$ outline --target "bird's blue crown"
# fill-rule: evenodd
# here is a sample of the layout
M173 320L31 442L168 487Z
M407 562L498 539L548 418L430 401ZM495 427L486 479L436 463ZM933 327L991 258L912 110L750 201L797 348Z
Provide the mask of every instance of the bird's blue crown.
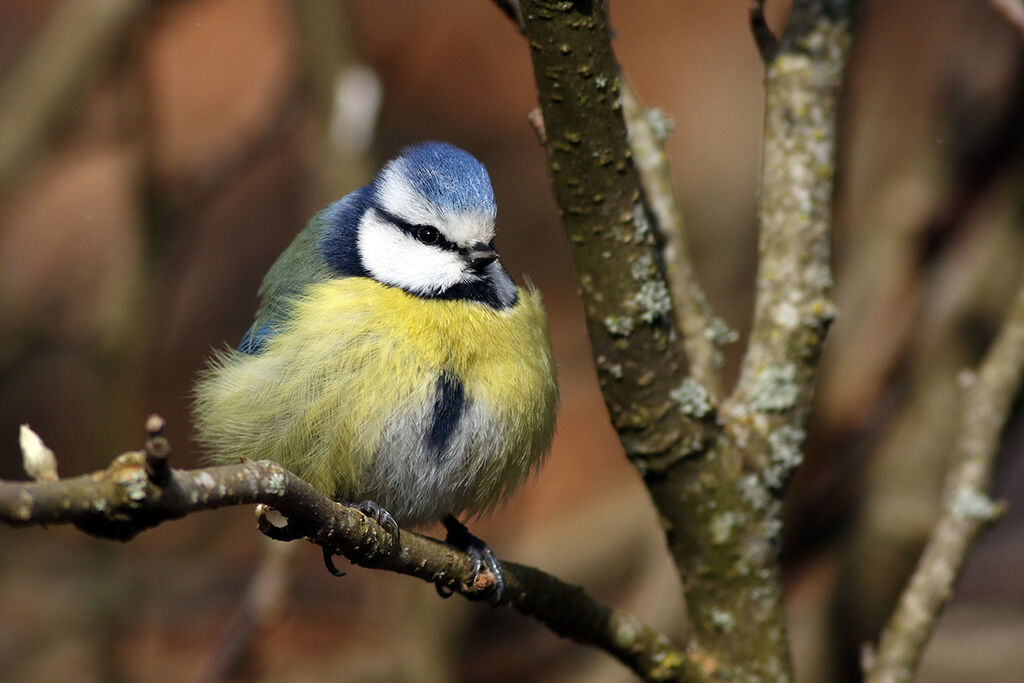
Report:
M446 213L482 213L492 216L497 212L490 179L485 167L474 157L460 148L444 142L429 141L406 147L388 166L399 165L393 169L399 171L409 182L412 187L426 199ZM376 189L383 172L373 184Z

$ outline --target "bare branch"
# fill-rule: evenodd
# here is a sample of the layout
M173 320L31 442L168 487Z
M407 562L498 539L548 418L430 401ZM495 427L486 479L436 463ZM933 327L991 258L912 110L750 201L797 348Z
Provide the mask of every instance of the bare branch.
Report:
M248 659L254 648L254 641L261 630L278 616L287 601L292 575L293 560L297 546L264 538L260 550L260 559L238 610L212 650L200 680L209 683L231 680L236 677L240 665Z
M827 329L835 314L831 298L830 243L831 205L835 167L836 113L839 92L850 44L856 2L804 0L795 3L777 55L767 66L765 78L766 98L763 169L759 208L759 260L754 324L731 407L758 416L753 431L765 438L762 453L772 450L766 440L785 426L799 449L813 388L818 359ZM789 473L781 470L776 478L785 481Z
M767 23L764 13L765 0L750 0L749 15L751 30L757 47L763 61L767 64L774 58L779 46L778 40Z
M1024 289L1022 285L1000 332L976 373L965 378L969 383L964 394L961 427L954 458L945 486L943 510L915 570L881 638L878 649L866 668L867 680L876 683L910 681L941 611L952 595L953 587L969 551L980 532L1000 514L1002 506L989 498L990 479L1002 429L1024 377Z
M198 511L245 504L263 504L280 512L288 520L285 528L274 527L273 535L280 539L306 539L361 566L390 570L422 579L472 599L488 599L492 585L474 575L470 558L463 552L434 539L403 530L396 548L389 533L357 510L329 500L277 463L265 461L191 470L163 469L167 452L160 418L150 418L147 450L123 453L104 471L52 482L0 482L0 519L17 526L71 523L91 535L125 541L150 528ZM705 672L694 657L672 645L668 638L638 621L635 617L596 601L581 589L534 568L503 561L506 585L502 602L538 619L558 634L605 650L646 680L704 680Z
M721 395L721 355L719 344L730 340L725 324L714 318L697 278L690 256L682 214L676 203L664 142L672 122L658 111L645 109L626 79L621 78L620 95L634 163L637 170L647 203L655 217L655 224L661 236L667 278L673 302L676 326L681 332L691 375L714 399Z

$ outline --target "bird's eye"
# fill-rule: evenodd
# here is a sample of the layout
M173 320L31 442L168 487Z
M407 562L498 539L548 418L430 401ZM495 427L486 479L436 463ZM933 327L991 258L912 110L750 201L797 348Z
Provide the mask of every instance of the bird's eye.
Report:
M433 245L439 243L440 234L438 230L431 226L420 226L416 228L415 236L418 241L427 245Z

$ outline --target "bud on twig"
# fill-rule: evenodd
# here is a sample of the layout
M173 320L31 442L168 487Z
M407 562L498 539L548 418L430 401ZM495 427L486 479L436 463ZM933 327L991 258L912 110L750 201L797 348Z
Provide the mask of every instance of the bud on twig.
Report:
M58 480L57 463L54 452L45 445L42 440L26 423L20 426L19 441L23 457L23 465L27 474L38 481L53 482Z

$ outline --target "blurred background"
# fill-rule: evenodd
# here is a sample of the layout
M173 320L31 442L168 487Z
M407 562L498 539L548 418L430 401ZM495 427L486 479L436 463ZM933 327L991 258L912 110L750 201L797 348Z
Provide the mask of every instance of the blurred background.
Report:
M29 423L57 453L63 476L104 468L116 453L142 446L144 417L155 410L167 418L176 467L198 466L189 417L189 387L211 349L237 343L251 319L262 274L315 210L366 182L402 146L423 139L448 139L475 154L490 170L499 206L498 235L504 262L519 281L527 275L544 291L563 388L558 434L547 466L501 512L472 526L501 556L547 569L677 637L683 636L683 605L653 509L609 426L593 372L571 263L547 180L545 159L525 116L536 105L528 52L521 36L490 1L260 0L0 0L0 436L6 440L0 478L23 478L16 442L18 424ZM959 373L979 360L1020 280L1024 238L1024 35L985 1L909 0L899 3L865 2L842 109L834 258L840 316L827 342L805 466L790 490L784 553L795 656L801 681L853 681L861 643L876 636L936 514L944 466L957 430ZM271 543L257 534L251 508L202 513L163 525L122 546L65 528L0 529L0 679L15 681L339 680L344 681L627 681L629 672L604 654L563 640L513 611L438 598L430 585L405 577L355 568L341 580L327 574L315 546ZM699 275L717 314L742 333L749 329L756 258L755 214L762 107L762 65L747 30L746 0L611 3L619 60L642 100L676 120L668 151ZM1008 428L995 486L1011 511L979 545L926 655L920 681L1017 681L1024 665L1024 424L1019 407ZM787 4L769 2L769 21L780 27ZM743 340L728 349L728 377L734 376Z

